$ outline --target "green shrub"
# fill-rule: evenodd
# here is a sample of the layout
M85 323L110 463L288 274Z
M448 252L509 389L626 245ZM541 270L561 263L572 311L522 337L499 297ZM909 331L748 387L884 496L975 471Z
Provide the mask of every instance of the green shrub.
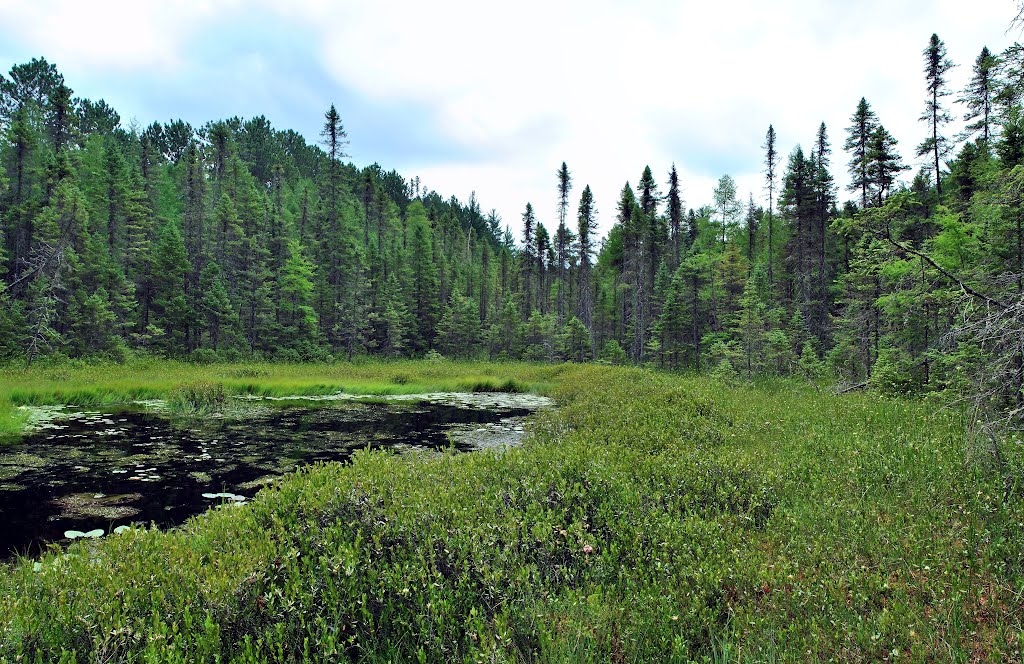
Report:
M547 385L560 406L533 417L523 445L496 453L403 456L359 451L350 465L326 464L305 468L259 493L246 507L217 508L170 532L140 529L48 552L0 571L0 661L600 661L894 661L1018 661L1020 649L1024 505L1004 476L971 462L961 416L916 400L818 392L795 380L740 385L617 367L400 363L323 367L267 366L245 385L270 391L337 389L339 381L393 391L393 376L409 374L408 390L487 384ZM1020 454L1007 454L1005 471L1020 477Z
M214 364L220 360L218 353L215 350L207 348L201 348L193 351L190 356L191 361L197 364L204 365Z

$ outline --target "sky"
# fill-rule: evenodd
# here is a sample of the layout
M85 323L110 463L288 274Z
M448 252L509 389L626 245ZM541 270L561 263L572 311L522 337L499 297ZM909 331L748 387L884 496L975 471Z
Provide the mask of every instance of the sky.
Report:
M493 209L517 232L526 202L533 202L539 220L550 228L557 226L557 169L565 160L573 176L572 211L585 184L593 187L602 231L612 226L620 190L650 166L664 193L672 163L679 169L685 201L692 208L711 203L714 186L724 173L735 178L742 201L750 194L765 206L762 145L768 124L774 125L783 159L799 143L809 149L820 122L826 122L834 151L832 168L842 202L855 196L846 192L848 155L841 150L850 117L862 95L897 140L904 160L916 169L925 163L913 156L927 129L918 119L925 105L924 50L933 31L943 40L956 67L947 77L956 97L970 78L972 64L984 45L996 53L1021 38L1020 30L1006 31L1016 11L1016 0L718 0L557 0L505 3L453 0L378 0L374 2L315 0L122 1L0 0L0 72L39 55L56 64L78 96L105 100L120 112L124 126L181 118L197 126L215 118L265 116L279 129L294 129L316 142L326 108L335 103L350 138L348 153L358 167L376 162L441 193L465 201L474 190L485 212Z

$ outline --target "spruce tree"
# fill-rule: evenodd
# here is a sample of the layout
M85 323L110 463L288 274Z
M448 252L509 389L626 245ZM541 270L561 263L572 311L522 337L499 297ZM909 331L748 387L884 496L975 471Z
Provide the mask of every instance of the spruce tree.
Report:
M536 243L536 220L532 205L528 202L522 216L524 248L521 255L520 268L523 282L522 286L523 302L523 316L528 317L533 309L533 287L531 278L534 274L538 255Z
M961 136L965 141L980 133L980 138L986 145L990 144L993 124L993 111L997 89L996 75L999 62L986 45L976 59L972 71L972 78L958 101L966 106L967 110L963 118L968 124Z
M669 225L670 240L672 249L672 269L678 268L681 258L682 240L681 235L684 210L680 189L679 176L674 162L669 175L669 186L667 196L667 213Z
M866 100L862 97L854 114L851 118L851 124L847 129L847 138L844 144L844 150L850 153L851 157L848 168L851 179L846 189L851 192L860 191L860 209L866 209L869 205L873 181L870 169L870 160L869 156L872 137L878 125L877 117Z
M577 229L579 253L578 268L579 285L578 289L579 299L577 313L583 323L591 332L592 349L593 351L593 306L591 282L592 278L591 274L592 260L594 252L593 238L597 229L596 212L593 195L588 184L582 192L577 213Z
M185 296L188 276L191 270L180 229L174 221L166 221L160 229L150 262L152 273L150 279L153 285L153 300L150 324L155 328L152 333L156 336L157 347L166 354L173 356L181 355L187 350L193 315Z
M765 142L762 147L765 151L765 187L768 192L769 201L768 216L768 234L767 238L768 254L767 266L769 287L773 288L774 284L774 199L776 185L778 152L776 146L776 132L770 124L766 134Z
M572 185L571 175L564 161L558 172L558 196L559 224L556 233L557 289L557 309L558 319L560 323L564 320L566 311L565 291L566 287L566 266L571 235L566 223L569 201L569 195Z
M900 156L896 150L897 141L883 126L879 125L873 131L869 145L868 166L871 179L874 186L876 198L875 205L881 206L891 190L897 176L908 168L903 164Z
M928 125L929 135L917 148L917 156L931 156L933 160L936 189L940 199L942 195L940 159L946 156L950 150L949 140L941 133L943 126L953 119L943 104L943 99L951 94L947 89L945 76L954 65L947 57L945 44L933 33L928 46L923 52L925 63L926 88L928 94L924 112L919 119Z

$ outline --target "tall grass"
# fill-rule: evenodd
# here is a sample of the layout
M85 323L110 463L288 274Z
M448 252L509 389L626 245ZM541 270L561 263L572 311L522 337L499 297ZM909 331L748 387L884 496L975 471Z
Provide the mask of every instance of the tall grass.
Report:
M258 495L250 506L216 509L171 532L140 530L58 550L0 573L0 659L106 661L513 661L1020 660L1023 510L1016 493L986 471L966 445L959 416L917 403L862 395L832 396L781 383L747 388L629 369L590 367L518 368L506 374L518 381L547 381L561 408L538 417L524 446L502 452L415 458L360 452L349 466L325 465L304 469ZM422 368L410 363L401 369L415 379ZM500 375L505 366L465 370Z
M546 392L562 369L557 366L449 362L375 361L335 364L237 364L203 365L163 360L144 359L125 364L73 364L49 367L37 366L30 369L0 368L0 404L29 405L65 404L87 406L114 405L138 400L167 399L173 408L188 413L198 409L189 399L206 399L202 394L189 394L193 386L202 385L207 395L222 391L225 396L247 394L264 396L321 395L342 392L370 395L387 395L450 391L487 391ZM19 430L23 420L14 417L0 405L0 426L12 431ZM198 406L199 411L210 409L211 403Z
M27 421L27 415L15 408L9 399L0 394L0 443L13 440L22 430L24 425Z

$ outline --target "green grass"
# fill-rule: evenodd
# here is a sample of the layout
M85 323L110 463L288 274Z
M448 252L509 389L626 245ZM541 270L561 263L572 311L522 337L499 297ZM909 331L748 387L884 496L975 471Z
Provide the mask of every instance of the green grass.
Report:
M186 414L200 414L210 411L215 404L207 403L203 395L191 392L195 386L202 386L207 395L222 391L224 395L250 394L263 396L320 395L341 392L365 395L413 394L427 392L480 391L547 392L561 369L557 367L520 364L499 365L486 363L387 361L370 361L348 364L248 364L204 365L152 359L135 361L127 364L75 364L31 369L0 368L0 432L14 433L21 429L25 419L9 405L50 405L109 406L138 400L167 399L173 410Z
M986 451L965 438L960 417L922 402L884 399L868 394L833 396L785 382L743 387L628 368L409 364L315 369L307 384L297 368L265 368L272 389L327 385L332 371L347 385L391 386L388 376L408 374L407 385L481 380L543 386L561 406L537 418L523 447L503 452L416 458L359 452L352 464L311 467L260 493L249 507L216 509L171 532L142 530L53 550L37 562L25 560L0 573L0 661L95 661L603 661L1001 661L1020 660L1024 510L1012 481L1022 470L1012 454L1003 474L994 472Z
M27 419L26 415L18 410L4 395L0 394L0 442L13 439L21 432Z

